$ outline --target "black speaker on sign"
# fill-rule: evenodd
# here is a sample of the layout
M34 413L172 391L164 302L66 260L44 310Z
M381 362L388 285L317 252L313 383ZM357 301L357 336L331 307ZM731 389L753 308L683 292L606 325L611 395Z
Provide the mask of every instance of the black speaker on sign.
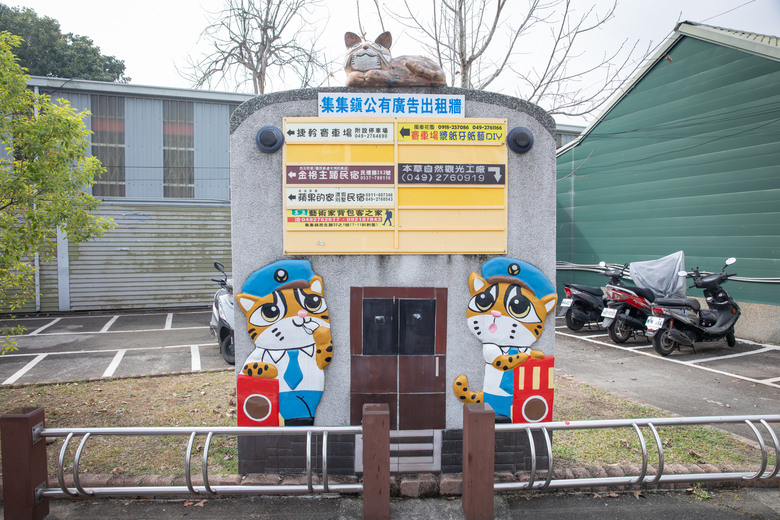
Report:
M256 144L260 150L266 153L274 153L282 146L284 139L282 132L277 128L273 126L263 126L258 132L256 136Z
M533 135L530 130L524 127L514 127L509 133L507 139L507 143L510 149L516 153L523 154L531 150L533 146L534 140Z

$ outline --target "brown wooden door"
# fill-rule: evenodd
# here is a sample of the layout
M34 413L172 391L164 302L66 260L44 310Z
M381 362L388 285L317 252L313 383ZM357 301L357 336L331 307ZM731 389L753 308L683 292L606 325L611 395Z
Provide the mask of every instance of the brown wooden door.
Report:
M443 288L389 288L362 287L351 289L351 387L350 404L352 424L360 424L363 403L388 403L390 410L391 428L402 430L445 429L446 347L446 318L447 290Z

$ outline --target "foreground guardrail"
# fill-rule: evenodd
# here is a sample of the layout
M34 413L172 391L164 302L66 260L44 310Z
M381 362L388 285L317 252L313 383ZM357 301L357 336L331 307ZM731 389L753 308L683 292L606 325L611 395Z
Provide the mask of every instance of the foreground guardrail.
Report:
M760 415L696 417L683 417L555 422L522 424L495 424L493 410L488 406L477 404L466 404L464 408L464 448L463 507L467 518L493 518L493 495L495 491L514 491L606 486L645 485L686 482L768 480L780 478L780 441L769 423L780 423L780 415ZM718 425L745 424L753 432L760 447L761 459L758 472L731 472L672 474L664 474L664 447L656 427L670 426ZM641 462L639 474L635 475L616 477L553 479L553 458L551 436L552 431L605 429L608 428L632 428L637 435L641 448ZM515 482L494 482L494 456L492 443L485 443L484 438L493 438L496 432L519 432L526 431L531 457L531 467L528 480ZM536 444L534 432L541 433L548 463L544 477L538 479ZM657 452L657 462L651 475L647 442L641 428L650 429ZM769 454L766 441L757 424L764 429L773 446L776 460L773 469L768 469ZM472 454L467 460L466 453Z
M48 513L48 498L146 496L294 494L307 493L363 493L365 518L389 518L389 413L386 405L367 404L363 408L363 426L335 427L183 427L44 428L44 409L25 409L13 414L3 415L0 419L5 517L17 519L43 519ZM184 460L185 486L84 487L80 481L79 470L82 456L89 439L100 436L178 436L189 437ZM209 449L214 435L221 436L244 436L275 435L306 436L306 485L210 485L208 469ZM368 469L361 484L329 484L327 464L329 434L354 434L363 436L363 443L372 448L364 451L363 467ZM59 487L48 488L46 438L64 438L57 465L57 479ZM312 440L315 435L321 436L322 464L321 484L314 484L312 466ZM194 485L192 479L193 447L198 436L205 436L200 466L202 485ZM65 459L74 437L81 437L72 462L73 487L67 486L65 480Z

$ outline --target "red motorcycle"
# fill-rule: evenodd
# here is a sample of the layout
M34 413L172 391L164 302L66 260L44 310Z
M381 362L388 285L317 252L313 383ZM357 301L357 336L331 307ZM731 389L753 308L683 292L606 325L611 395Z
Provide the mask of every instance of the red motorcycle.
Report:
M643 336L647 330L645 324L648 317L652 315L652 304L656 297L651 290L646 288L608 285L605 290L607 305L602 312L603 321L601 325L608 329L609 337L616 343L623 343L639 332Z

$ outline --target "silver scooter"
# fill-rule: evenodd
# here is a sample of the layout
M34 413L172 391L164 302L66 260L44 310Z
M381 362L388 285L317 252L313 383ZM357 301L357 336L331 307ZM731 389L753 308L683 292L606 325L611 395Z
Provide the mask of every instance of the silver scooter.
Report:
M223 275L223 279L212 278L212 280L220 285L220 289L215 293L212 308L212 315L210 325L210 331L217 339L222 357L228 364L235 364L234 319L234 300L232 279L229 279L224 269L224 265L218 261L214 261L214 267Z

